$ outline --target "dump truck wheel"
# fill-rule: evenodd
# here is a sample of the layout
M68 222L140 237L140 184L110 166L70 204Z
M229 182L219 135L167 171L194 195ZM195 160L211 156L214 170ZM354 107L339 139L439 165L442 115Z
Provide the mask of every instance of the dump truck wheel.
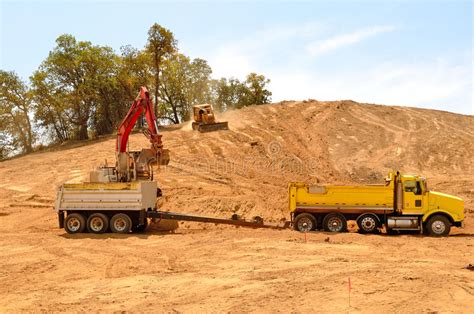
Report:
M120 213L113 216L110 221L110 228L112 232L117 233L121 233L125 234L130 232L132 224L132 222L130 218L127 214L121 213Z
M109 224L109 220L107 216L101 213L92 213L87 220L87 228L90 233L100 234L106 232L108 228Z
M347 231L347 221L345 217L342 214L338 213L328 213L323 220L323 228L325 231L332 232L343 232Z
M86 222L84 216L78 213L71 213L73 214L68 214L65 220L64 224L64 228L67 233L72 234L81 233L85 230L86 224Z
M377 232L380 225L378 219L375 215L371 214L363 214L357 219L357 223L359 228L359 232L365 234L371 233L375 233Z
M316 229L317 223L317 222L314 216L310 214L306 213L302 213L302 214L297 215L294 222L294 226L295 230L302 232L308 232Z
M435 215L429 219L425 227L427 231L430 236L439 237L446 236L448 235L450 231L451 225L450 221L445 216L441 215Z

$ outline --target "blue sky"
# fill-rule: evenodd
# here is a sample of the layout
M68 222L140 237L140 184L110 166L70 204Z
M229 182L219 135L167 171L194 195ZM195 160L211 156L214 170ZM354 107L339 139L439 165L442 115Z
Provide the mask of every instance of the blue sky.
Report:
M270 78L274 101L311 99L324 100L349 99L364 102L432 108L474 115L473 94L473 6L471 1L240 1L37 1L0 1L0 69L13 70L26 80L55 45L55 39L61 34L70 33L80 40L88 40L96 44L107 45L117 50L126 43L141 49L145 44L148 28L156 22L172 30L179 42L179 49L185 54L206 59L212 67L214 77L231 76L243 79L248 72L262 73Z

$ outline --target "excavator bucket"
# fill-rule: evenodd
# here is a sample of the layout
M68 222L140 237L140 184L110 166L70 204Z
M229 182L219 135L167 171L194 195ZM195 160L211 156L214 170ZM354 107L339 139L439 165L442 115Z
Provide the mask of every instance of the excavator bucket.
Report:
M205 124L203 123L193 122L192 126L193 130L196 130L200 132L209 132L219 130L228 130L228 122L221 122Z

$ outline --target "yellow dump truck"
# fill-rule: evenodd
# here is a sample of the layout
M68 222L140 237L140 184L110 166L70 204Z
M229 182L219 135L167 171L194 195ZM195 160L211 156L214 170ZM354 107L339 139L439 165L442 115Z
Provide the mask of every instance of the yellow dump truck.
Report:
M433 236L445 236L449 234L451 226L462 227L464 216L464 203L462 199L454 196L429 190L425 178L417 175L408 175L393 171L389 173L384 184L378 185L340 186L331 185L321 186L295 182L289 184L289 208L294 228L299 231L306 232L318 229L323 229L330 232L342 232L347 231L347 220L356 220L361 233L377 233L383 226L388 233L409 230L423 232Z

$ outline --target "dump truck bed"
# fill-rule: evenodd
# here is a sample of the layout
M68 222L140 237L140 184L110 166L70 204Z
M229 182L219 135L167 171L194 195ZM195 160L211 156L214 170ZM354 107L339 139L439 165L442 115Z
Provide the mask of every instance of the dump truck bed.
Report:
M144 181L142 182L120 183L88 183L64 184L58 189L55 207L56 212L65 211L84 210L88 211L105 210L127 210L137 211L145 209L152 209L155 207L157 192L157 183L150 181Z
M343 211L349 213L360 213L365 212L384 213L393 212L394 204L394 196L393 185L371 185L349 186L339 186L333 185L323 186L311 185L296 182L289 184L289 206L290 212L314 212Z

